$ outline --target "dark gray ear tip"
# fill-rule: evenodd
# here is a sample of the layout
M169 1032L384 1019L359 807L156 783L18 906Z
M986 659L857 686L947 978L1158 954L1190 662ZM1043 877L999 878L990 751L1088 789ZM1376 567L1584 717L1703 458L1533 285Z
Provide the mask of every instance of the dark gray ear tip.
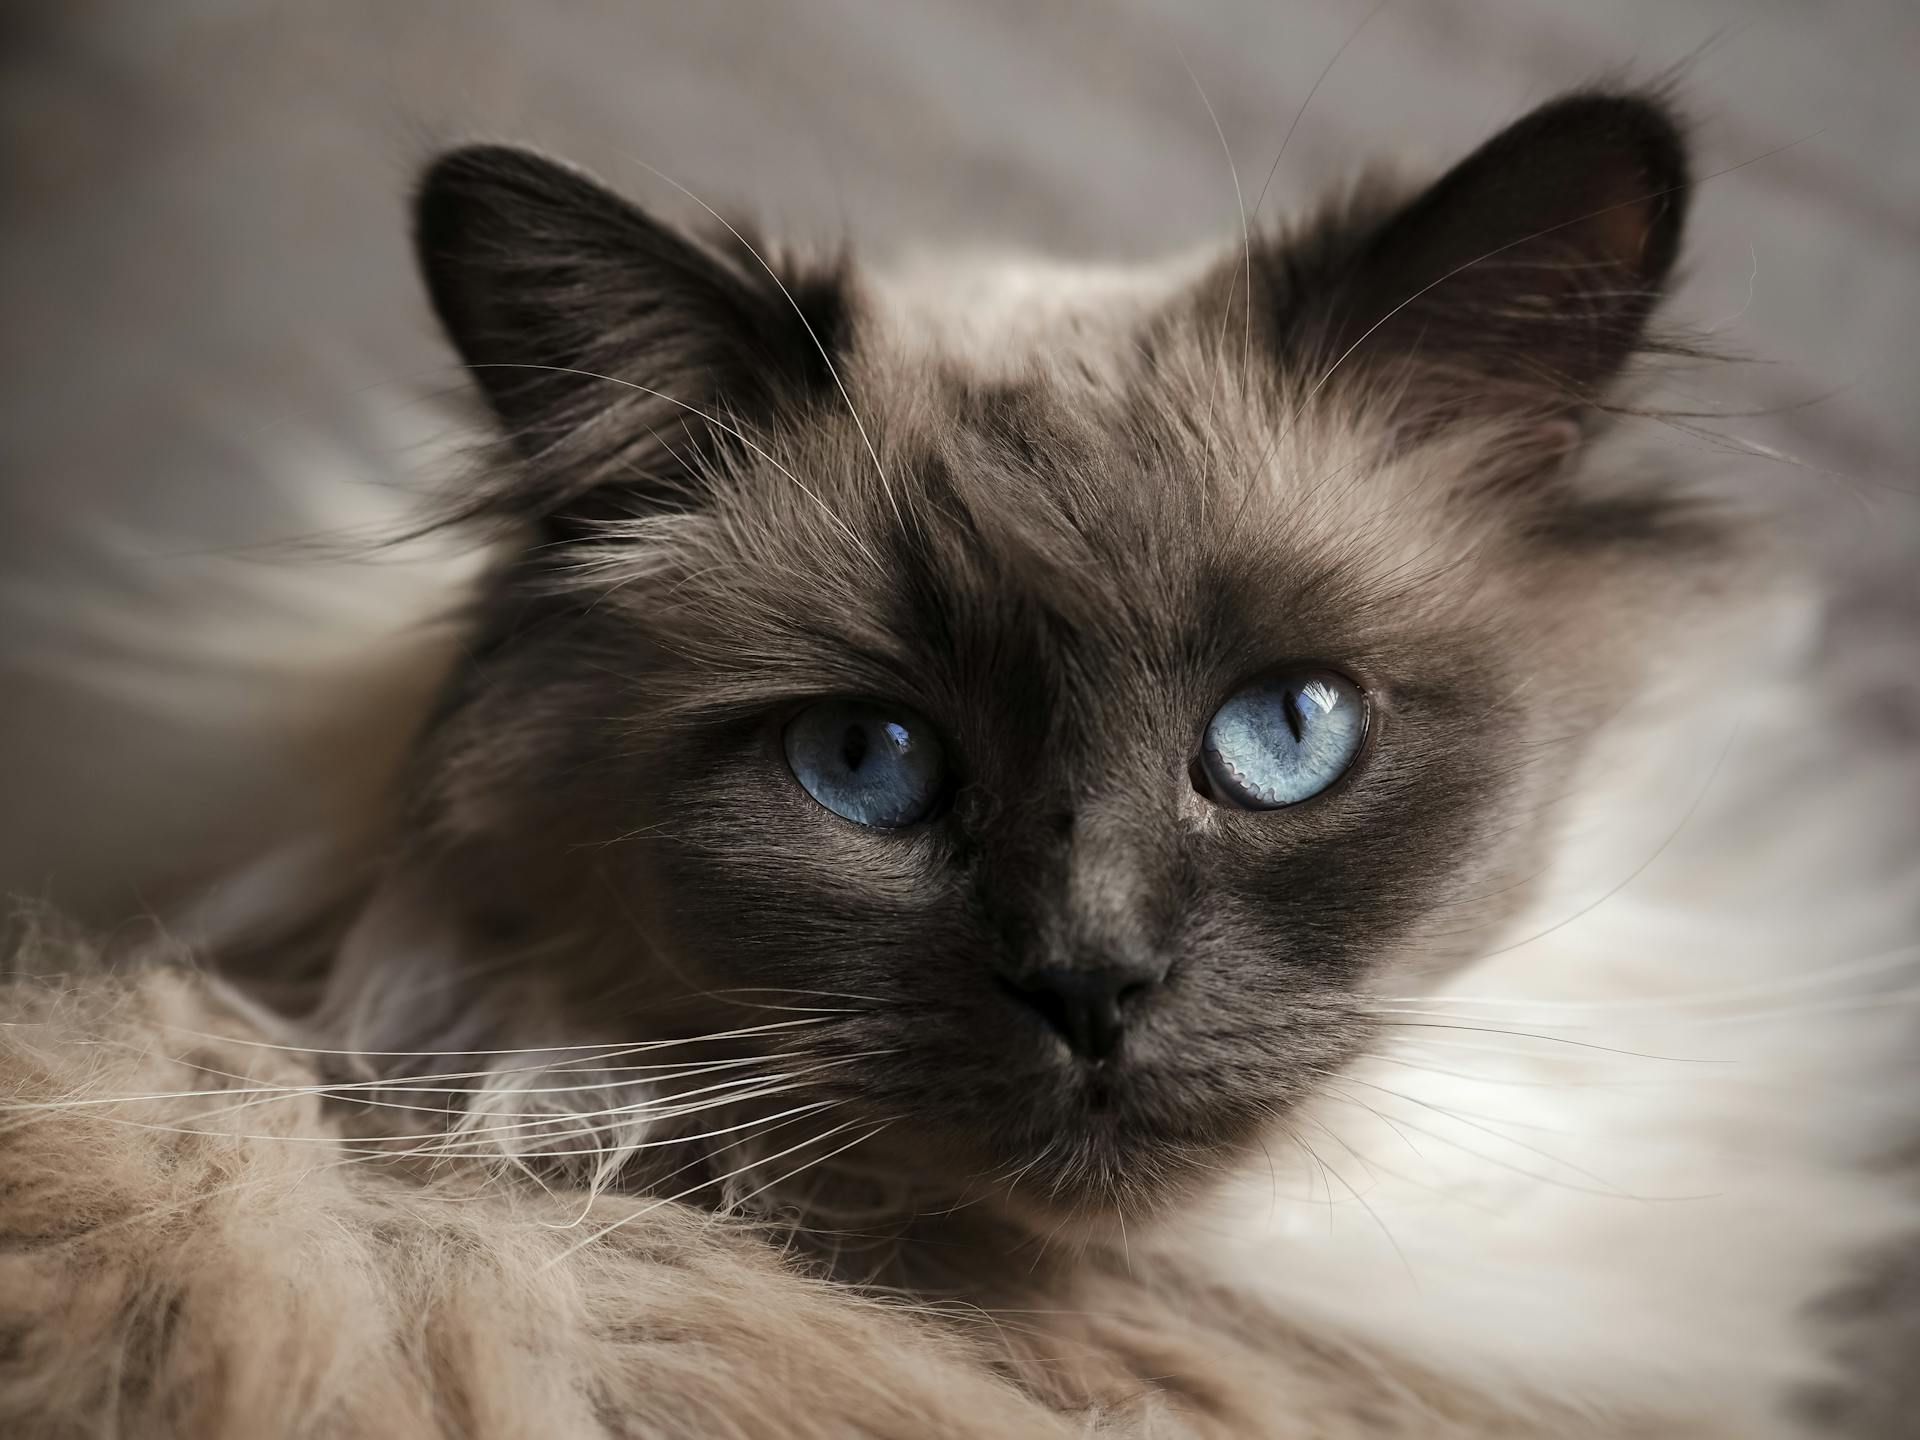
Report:
M1691 187L1690 147L1687 126L1669 96L1653 91L1580 90L1550 102L1523 118L1501 138L1512 140L1515 149L1533 149L1609 169L1613 182L1675 223L1683 216Z
M456 187L511 171L538 157L518 146L480 142L459 145L441 152L432 159L422 172L419 188L423 192L452 186Z
M488 229L499 226L501 181L519 165L519 153L506 146L472 145L441 153L423 172L412 195L411 228L416 260L442 325L457 337L466 326L474 303L464 279L476 240Z
M457 146L439 154L424 168L418 188L421 193L444 188L469 189L536 184L550 184L558 180L590 184L577 168L527 147L501 143L477 142Z
M503 144L467 144L434 157L422 173L413 193L413 225L417 239L448 238L462 222L484 215L580 206L601 195L599 184L571 166L531 150Z
M1543 104L1521 122L1552 128L1606 135L1625 140L1636 140L1666 152L1684 155L1686 128L1670 95L1654 90L1592 88L1571 91Z
M416 249L425 266L447 255L462 237L475 210L493 207L492 196L504 186L509 186L522 163L522 153L505 146L471 144L442 153L423 170L412 195L412 220Z
M1678 258L1692 184L1687 128L1669 97L1655 90L1591 89L1572 92L1543 104L1496 135L1458 167L1453 175L1486 196L1499 191L1512 203L1525 194L1534 198L1517 206L1515 216L1530 215L1560 232L1595 256L1657 284Z
M532 150L505 144L475 143L448 150L432 160L422 173L412 196L412 233L416 258L442 322L458 337L482 299L471 292L477 275L498 268L542 232L603 221L611 213L624 214L626 208L586 174Z
M1597 134L1612 138L1621 148L1635 155L1650 180L1683 189L1690 182L1689 133L1679 110L1667 96L1649 92L1582 92L1568 98L1571 118Z

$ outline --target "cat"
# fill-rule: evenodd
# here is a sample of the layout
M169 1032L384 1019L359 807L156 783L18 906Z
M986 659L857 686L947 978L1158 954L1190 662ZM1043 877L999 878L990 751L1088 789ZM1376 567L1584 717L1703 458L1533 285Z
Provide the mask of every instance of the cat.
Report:
M212 975L179 956L117 968L42 922L19 940L2 1075L20 1114L0 1138L0 1415L21 1435L1744 1436L1809 1434L1807 1395L1833 1373L1805 1308L1916 1217L1808 1093L1754 1100L1751 1079L1894 1075L1908 1031L1854 1007L1817 1033L1733 1008L1709 1058L1631 1007L1702 994L1800 995L1792 961L1737 930L1674 942L1668 919L1590 954L1562 882L1634 882L1667 844L1641 827L1623 864L1583 827L1596 807L1670 823L1711 786L1728 693L1761 694L1805 610L1771 598L1779 559L1762 533L1624 434L1637 374L1689 345L1655 327L1695 187L1684 127L1658 94L1594 89L1541 105L1424 187L1369 178L1284 233L1131 273L1038 264L951 267L933 281L784 255L729 222L682 234L564 164L504 145L453 150L419 184L414 238L430 301L500 434L447 503L446 521L501 536L506 558L475 588L461 657L414 746L384 846L337 915ZM1445 988L1467 969L1593 1028L1524 1027ZM1755 1157L1730 1206L1672 1182L1722 1151ZM267 1008L242 981L312 972L311 1009Z

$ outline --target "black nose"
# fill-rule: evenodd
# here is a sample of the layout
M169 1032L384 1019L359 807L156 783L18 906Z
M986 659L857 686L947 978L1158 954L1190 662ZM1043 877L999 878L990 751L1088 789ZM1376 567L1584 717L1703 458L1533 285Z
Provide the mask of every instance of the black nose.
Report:
M1166 965L1141 961L1101 966L1052 967L1004 981L1007 991L1042 1017L1078 1055L1097 1061L1109 1058L1119 1046L1131 1012L1139 1009L1139 1001L1165 978Z

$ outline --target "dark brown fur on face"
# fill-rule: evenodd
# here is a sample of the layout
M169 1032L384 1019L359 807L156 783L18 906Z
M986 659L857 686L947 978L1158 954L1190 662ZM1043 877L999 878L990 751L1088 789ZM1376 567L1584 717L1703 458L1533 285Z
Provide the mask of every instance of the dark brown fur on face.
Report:
M1582 456L1676 257L1688 178L1678 131L1656 102L1582 94L1536 111L1412 199L1357 203L1200 275L1009 320L1005 342L983 351L843 267L812 271L679 236L584 178L519 150L460 150L433 167L418 199L420 253L435 305L512 444L461 509L537 522L542 539L500 575L484 606L475 654L422 746L396 859L335 977L334 1014L382 1015L374 1049L730 1034L809 1006L813 1024L757 1034L751 1048L864 1141L863 1165L923 1192L1004 1191L1026 1215L1157 1211L1259 1141L1267 1126L1368 1043L1368 989L1382 973L1447 967L1477 950L1539 867L1554 795L1586 732L1608 717L1664 598L1711 575L1712 532L1664 491L1582 475ZM1247 680L1294 662L1337 669L1367 689L1373 718L1360 763L1326 794L1277 813L1226 809L1198 793L1191 772L1208 717ZM937 813L907 830L865 830L816 805L788 772L779 736L799 706L830 695L908 704L938 727L954 772ZM1035 970L1106 966L1125 956L1165 977L1130 1000L1119 1053L1089 1064L1013 992ZM646 1185L695 1163L664 1145L623 1178Z

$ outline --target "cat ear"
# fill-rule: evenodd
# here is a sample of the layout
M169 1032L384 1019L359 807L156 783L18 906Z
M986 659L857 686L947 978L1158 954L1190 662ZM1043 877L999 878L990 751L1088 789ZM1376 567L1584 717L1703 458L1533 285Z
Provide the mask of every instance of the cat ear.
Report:
M1294 350L1309 353L1316 382L1349 380L1401 397L1419 426L1507 404L1545 415L1571 416L1596 401L1642 342L1647 319L1663 293L1679 250L1689 184L1684 137L1672 116L1653 100L1630 95L1576 93L1541 107L1496 136L1363 236L1318 284L1308 277L1283 328Z
M713 249L659 222L582 173L522 149L489 145L457 149L436 160L422 179L413 209L416 253L437 316L524 463L510 508L542 514L616 481L631 509L686 502L711 454L783 403L830 381L829 355L845 329L847 306L842 270L776 279L737 235L737 247Z

